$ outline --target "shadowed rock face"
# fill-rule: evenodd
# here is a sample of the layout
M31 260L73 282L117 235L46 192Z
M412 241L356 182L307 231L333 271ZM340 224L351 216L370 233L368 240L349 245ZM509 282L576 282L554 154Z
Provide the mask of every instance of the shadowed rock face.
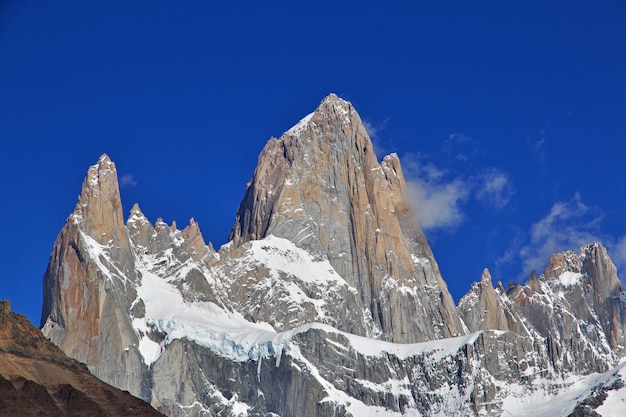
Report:
M277 139L271 139L261 153L255 172L238 211L236 222L230 236L236 246L250 240L262 239L270 234L290 240L298 246L329 260L334 269L360 294L359 309L365 309L384 339L397 342L413 342L457 335L464 332L452 300L427 242L404 198L405 182L398 157L394 154L388 156L379 164L372 145L359 116L351 104L331 94L322 101L318 109Z
M104 383L90 374L84 365L67 356L51 342L23 316L10 312L1 301L0 305L0 416L48 416L53 417L76 416L163 416L148 404L130 395Z

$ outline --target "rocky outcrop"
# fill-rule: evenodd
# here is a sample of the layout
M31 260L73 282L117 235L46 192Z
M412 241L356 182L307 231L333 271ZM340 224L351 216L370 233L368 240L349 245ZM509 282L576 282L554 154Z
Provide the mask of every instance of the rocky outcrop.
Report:
M10 312L6 302L0 302L0 416L52 416L57 417L86 415L95 416L125 417L136 416L163 416L148 404L95 378L84 365L66 355L50 341L23 316Z
M388 156L379 164L372 145L359 116L351 104L331 94L323 100L317 110L305 118L278 139L271 139L260 154L257 167L238 211L236 222L230 236L236 246L271 235L287 239L304 249L329 260L334 269L359 295L357 309L366 311L373 325L371 329L349 328L360 334L374 336L378 334L386 340L398 342L416 342L463 334L464 330L429 246L404 196L405 182L398 157L394 154ZM348 330L339 320L337 327Z
M504 308L500 299L499 295L493 287L491 274L486 268L482 274L480 282L473 284L469 292L459 302L459 311L464 322L467 326L469 330L473 332L486 329L507 331L510 330Z

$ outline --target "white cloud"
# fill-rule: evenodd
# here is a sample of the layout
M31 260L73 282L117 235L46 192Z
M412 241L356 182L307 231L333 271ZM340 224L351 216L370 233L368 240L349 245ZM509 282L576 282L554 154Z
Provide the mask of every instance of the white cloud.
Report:
M423 181L416 180L407 182L407 196L415 212L421 227L425 230L441 228L453 228L459 225L464 218L460 205L467 196L467 191L461 180L456 180L452 182L444 184L433 184Z
M580 247L592 241L600 240L598 233L598 225L602 218L597 209L591 208L582 202L581 196L577 192L572 199L566 202L558 202L553 205L547 215L533 225L530 230L530 238L528 244L522 247L519 253L523 269L521 278L526 278L533 269L540 273L547 263L551 254L568 250L576 250Z
M375 126L370 122L364 119L363 118L362 122L369 137L373 140L378 136L379 128Z
M120 186L123 188L131 187L135 187L137 184L137 182L133 174L125 174L120 177Z
M490 169L479 175L464 178L447 169L443 169L429 162L423 162L429 157L419 154L404 155L402 161L403 167L407 177L407 189L406 194L421 227L426 230L433 229L451 229L461 224L465 218L462 207L472 198L480 201L484 204L499 210L508 205L514 192L512 182L507 174L496 169Z
M507 206L514 193L512 182L507 174L494 169L483 174L477 178L478 185L477 183L478 190L476 193L476 198L485 204L493 207L499 210Z
M448 137L444 143L447 144L454 144L471 143L475 143L475 141L468 135L464 133L460 132L455 132L457 133L451 133Z
M446 171L438 169L435 165L431 164L420 165L418 160L411 158L407 170L411 179L407 180L406 197L412 207L421 227L425 230L453 228L459 225L465 219L461 209L461 204L467 199L469 188L465 181L460 178L447 179L449 175Z

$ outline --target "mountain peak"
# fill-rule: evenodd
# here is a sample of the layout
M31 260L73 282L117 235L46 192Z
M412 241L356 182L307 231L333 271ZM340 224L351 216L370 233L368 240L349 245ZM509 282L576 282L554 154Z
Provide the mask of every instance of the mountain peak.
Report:
M349 102L345 100L338 97L337 94L333 93L329 93L327 96L322 99L321 103L332 101L345 103L349 103Z
M492 286L492 277L489 270L486 268L485 267L481 275L481 283L485 282L483 283L489 284L489 286Z
M134 204L126 226L122 226L115 166L105 154L88 171L76 210L57 238L46 273L42 324L44 335L107 382L149 400L172 415L367 415L371 414L468 415L516 415L507 404L552 395L570 377L609 370L623 354L626 343L626 303L614 266L602 246L594 242L579 251L554 255L541 279L534 272L525 286L515 286L506 292L499 281L496 290L486 268L456 309L428 244L404 197L405 182L399 157L392 153L379 163L359 115L349 102L331 94L309 115L282 136L267 142L238 211L230 242L218 253L206 244L194 219L182 231L158 218L154 227ZM598 374L587 380L597 386Z
M491 274L487 268L482 271L480 282L473 284L469 292L460 300L458 308L464 322L471 332L488 329L495 330L509 330L509 325L504 308L498 294L493 287Z
M345 112L351 111L355 110L350 102L339 97L334 93L331 93L323 99L320 103L319 108L333 108Z
M280 138L284 140L287 135L292 138L302 136L305 131L312 125L319 129L324 127L329 128L331 124L334 125L340 122L339 125L345 125L349 126L355 123L355 125L361 124L360 119L352 121L352 115L358 116L351 103L338 97L335 93L331 93L321 101L315 111L302 118L299 122L284 133Z
M105 153L104 153L99 157L98 164L100 164L107 165L111 163L113 163L112 162L109 156Z
M238 210L237 220L229 238L238 245L249 240L260 239L270 233L272 224L280 223L275 217L289 209L290 202L282 201L281 193L294 189L315 187L315 193L321 193L314 200L319 201L331 198L328 193L336 194L346 191L346 181L356 176L347 172L356 170L360 176L367 175L373 169L380 167L372 150L372 144L358 115L349 102L341 99L333 93L323 99L315 111L307 115L277 139L270 139L260 154L256 168L243 200ZM297 204L304 204L311 201L310 196L299 196ZM334 189L330 188L328 184L335 184ZM324 170L318 174L313 172ZM340 167L341 171L334 169Z
M335 271L361 294L364 307L371 310L372 317L389 340L409 342L462 334L463 330L452 300L442 279L427 242L404 197L405 182L397 155L391 155L379 164L370 139L358 114L349 102L332 94L323 99L319 107L280 137L269 141L259 156L258 164L238 210L236 221L230 235L235 247L272 235L289 240L299 247L329 260ZM414 303L424 317L442 317L434 322L447 324L438 329L420 323L403 321L403 325L392 325L394 312L404 301L389 303L393 308L378 305L389 302L382 297L392 296L383 287L384 279L389 284L419 287L426 285L442 292L436 302L427 300L425 294L416 294L408 303ZM422 278L428 282L417 283Z
M102 154L95 165L90 167L84 180L77 204L71 217L74 223L80 224L81 228L100 243L105 243L110 240L122 238L125 234L121 200L117 172L115 165L106 154Z
M131 209L131 215L135 214L139 215L140 214L144 214L141 211L140 207L138 203L135 203Z

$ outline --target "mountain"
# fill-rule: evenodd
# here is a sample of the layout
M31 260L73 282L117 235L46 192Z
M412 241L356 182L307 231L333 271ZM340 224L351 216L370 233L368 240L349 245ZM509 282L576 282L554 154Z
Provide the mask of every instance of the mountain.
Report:
M230 238L235 246L272 235L286 239L315 256L325 259L356 294L345 293L348 305L332 312L337 321L332 324L342 330L365 336L375 336L389 341L407 343L459 335L465 332L455 310L454 303L441 276L429 246L409 206L403 199L405 183L398 157L394 154L388 156L379 164L361 119L351 104L332 94L323 100L317 110L303 119L279 139L271 139L260 154L258 164L239 210ZM345 316L346 308L355 313L356 317Z
M152 225L136 203L124 225L115 164L105 154L88 170L78 202L56 240L44 279L43 333L65 352L87 365L96 376L147 401L168 416L217 416L522 415L526 414L555 416L589 412L605 396L609 407L623 397L626 300L612 262L599 242L587 245L578 253L555 254L542 276L533 275L525 285L494 286L488 270L455 307L427 241L404 197L405 183L399 158L393 153L379 163L360 118L351 104L331 94L309 115L277 139L272 137L263 150L236 215L229 242L217 251L205 241L194 219L182 230L159 219Z
M46 338L25 317L10 311L10 303L6 300L0 302L0 416L52 416L56 417L69 416L108 416L112 417L149 416L163 416L147 404L129 394L104 383L90 374L86 366L67 356Z

